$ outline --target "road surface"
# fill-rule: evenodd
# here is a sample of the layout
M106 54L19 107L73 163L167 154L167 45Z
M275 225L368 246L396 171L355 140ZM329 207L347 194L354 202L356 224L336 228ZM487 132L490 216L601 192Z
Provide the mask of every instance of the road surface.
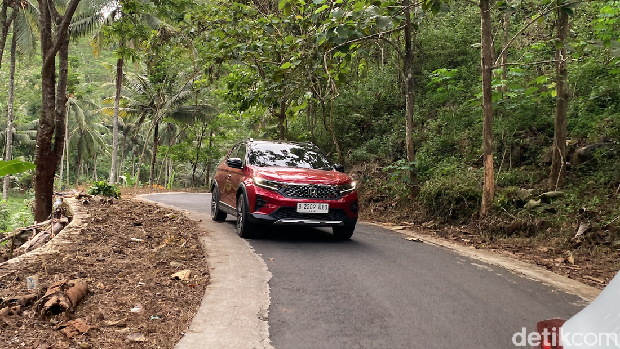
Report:
M332 240L329 229L302 229L295 227L265 228L257 238L248 241L258 255L262 257L272 275L269 285L270 299L268 322L271 345L276 349L395 348L439 348L488 349L515 348L512 336L526 326L528 334L539 320L557 317L568 319L583 307L581 299L511 273L501 268L463 257L449 250L428 244L409 241L401 234L366 224L359 224L352 239L344 242ZM208 212L210 203L208 194L148 194L147 199L195 212ZM234 231L234 219L230 215L227 222L216 225L224 233L229 234Z

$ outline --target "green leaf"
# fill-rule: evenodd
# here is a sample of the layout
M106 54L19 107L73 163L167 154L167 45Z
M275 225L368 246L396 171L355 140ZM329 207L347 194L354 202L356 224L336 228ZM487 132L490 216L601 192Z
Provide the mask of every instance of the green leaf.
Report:
M563 12L569 15L569 16L573 16L574 14L574 12L572 8L568 7L563 7L561 8L562 12Z
M318 14L329 8L329 6L328 5L324 5L322 6L313 13Z
M16 174L25 172L30 170L36 168L36 165L32 163L23 161L18 159L14 159L7 162L5 161L0 161L0 176L4 176L10 174Z
M390 17L384 16L379 16L381 17L377 18L376 23L377 27L381 29L385 28L391 25L392 24L392 20Z

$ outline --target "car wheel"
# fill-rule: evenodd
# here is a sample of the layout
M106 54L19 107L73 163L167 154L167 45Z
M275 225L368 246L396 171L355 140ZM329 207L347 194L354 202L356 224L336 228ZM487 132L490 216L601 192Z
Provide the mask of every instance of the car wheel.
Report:
M219 202L220 200L219 190L215 186L212 190L211 209L211 217L213 221L218 221L220 222L225 220L227 216L228 215L224 212L220 210Z
M336 226L338 227L333 227L333 233L334 237L338 240L347 240L351 238L353 234L355 227L356 226Z
M253 238L255 228L253 223L249 221L249 214L248 209L247 200L245 200L245 195L242 194L237 197L237 219L236 230L238 235L243 238Z

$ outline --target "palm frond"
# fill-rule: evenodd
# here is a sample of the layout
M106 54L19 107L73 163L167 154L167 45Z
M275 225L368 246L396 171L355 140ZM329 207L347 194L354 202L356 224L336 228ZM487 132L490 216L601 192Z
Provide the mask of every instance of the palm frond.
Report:
M16 35L17 50L22 54L28 56L33 56L37 49L38 27L32 22L28 16L28 12L24 10L17 10L19 11L13 23L13 35Z

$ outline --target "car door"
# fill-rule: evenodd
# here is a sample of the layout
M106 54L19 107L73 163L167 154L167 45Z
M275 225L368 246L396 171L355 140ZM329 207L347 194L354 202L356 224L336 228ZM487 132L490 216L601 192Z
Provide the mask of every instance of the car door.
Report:
M246 159L246 144L242 142L237 149L236 153L229 158L240 158L242 161L242 169L228 167L229 173L227 176L228 181L227 183L228 189L227 194L230 205L236 208L236 195L239 184L243 181L244 177L244 170Z
M217 183L219 189L220 201L228 205L232 206L228 199L227 191L229 190L228 186L229 184L228 178L230 174L230 167L226 163L227 160L232 157L236 153L238 149L238 145L235 145L219 166L216 172L215 178L214 178Z

